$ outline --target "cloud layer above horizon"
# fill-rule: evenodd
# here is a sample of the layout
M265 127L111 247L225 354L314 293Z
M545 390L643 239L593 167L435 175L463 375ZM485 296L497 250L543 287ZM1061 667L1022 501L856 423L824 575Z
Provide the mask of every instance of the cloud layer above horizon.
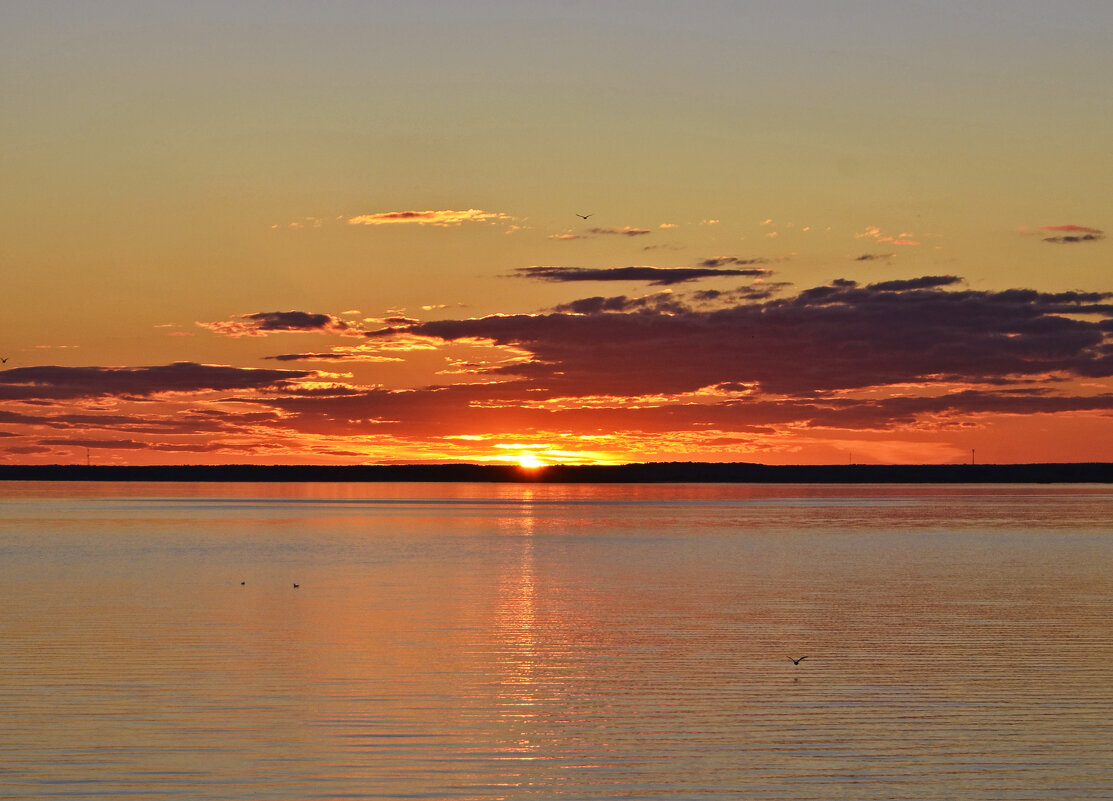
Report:
M24 459L72 448L248 457L298 447L309 457L416 461L503 460L527 451L552 461L619 461L671 452L718 459L743 449L754 455L823 433L840 441L870 434L963 428L986 416L1109 415L1113 409L1113 292L962 289L957 275L926 276L865 284L842 279L787 295L784 286L677 292L668 290L641 297L582 298L539 312L424 321L400 316L368 331L345 323L336 314L300 311L245 314L204 326L216 335L257 338L271 332L337 337L333 351L266 355L269 359L351 364L366 370L383 363L437 357L445 361L435 382L394 389L320 369L279 370L184 363L139 368L21 367L0 371L0 423L9 435L0 449ZM472 357L455 356L453 349L470 348ZM652 272L637 277L658 284Z

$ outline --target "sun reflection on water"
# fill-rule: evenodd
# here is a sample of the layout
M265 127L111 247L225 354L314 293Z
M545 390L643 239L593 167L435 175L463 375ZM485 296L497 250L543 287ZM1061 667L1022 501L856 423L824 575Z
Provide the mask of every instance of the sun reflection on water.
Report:
M524 761L539 760L540 745L534 735L534 724L544 699L542 695L539 658L542 645L538 617L538 589L535 568L535 539L536 521L532 493L527 491L515 511L499 520L500 534L512 538L514 554L508 561L508 568L500 579L494 625L497 638L497 668L499 675L495 701L498 717L511 728L503 758Z

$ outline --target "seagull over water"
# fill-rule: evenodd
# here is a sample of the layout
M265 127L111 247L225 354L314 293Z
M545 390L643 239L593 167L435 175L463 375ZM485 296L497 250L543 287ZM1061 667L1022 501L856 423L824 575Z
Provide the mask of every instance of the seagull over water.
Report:
M590 213L585 215L583 214L576 213L576 216L581 218L581 219L585 220L592 216L593 216L594 213Z
M792 661L794 665L799 665L800 662L807 658L807 655L796 658L788 657Z

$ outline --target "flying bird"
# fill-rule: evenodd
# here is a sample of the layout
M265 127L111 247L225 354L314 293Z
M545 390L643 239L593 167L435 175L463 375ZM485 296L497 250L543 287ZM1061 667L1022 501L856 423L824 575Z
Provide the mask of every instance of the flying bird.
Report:
M0 358L0 363L7 363L8 359L7 357L2 357L4 358Z
M801 661L807 658L807 656L806 655L798 658L799 659L795 658L789 657L790 661L792 661L794 665L798 665Z
M590 213L585 215L577 213L576 212L576 216L581 218L581 219L585 220L592 216L593 216L594 213Z
M300 585L297 583L293 583L293 588L298 588Z

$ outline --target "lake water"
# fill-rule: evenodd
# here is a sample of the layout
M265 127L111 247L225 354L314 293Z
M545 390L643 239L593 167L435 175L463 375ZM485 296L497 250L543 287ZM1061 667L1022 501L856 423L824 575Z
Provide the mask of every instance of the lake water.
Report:
M4 484L0 489L0 798L161 799L817 799L1113 799L1113 486L878 486L310 484Z

